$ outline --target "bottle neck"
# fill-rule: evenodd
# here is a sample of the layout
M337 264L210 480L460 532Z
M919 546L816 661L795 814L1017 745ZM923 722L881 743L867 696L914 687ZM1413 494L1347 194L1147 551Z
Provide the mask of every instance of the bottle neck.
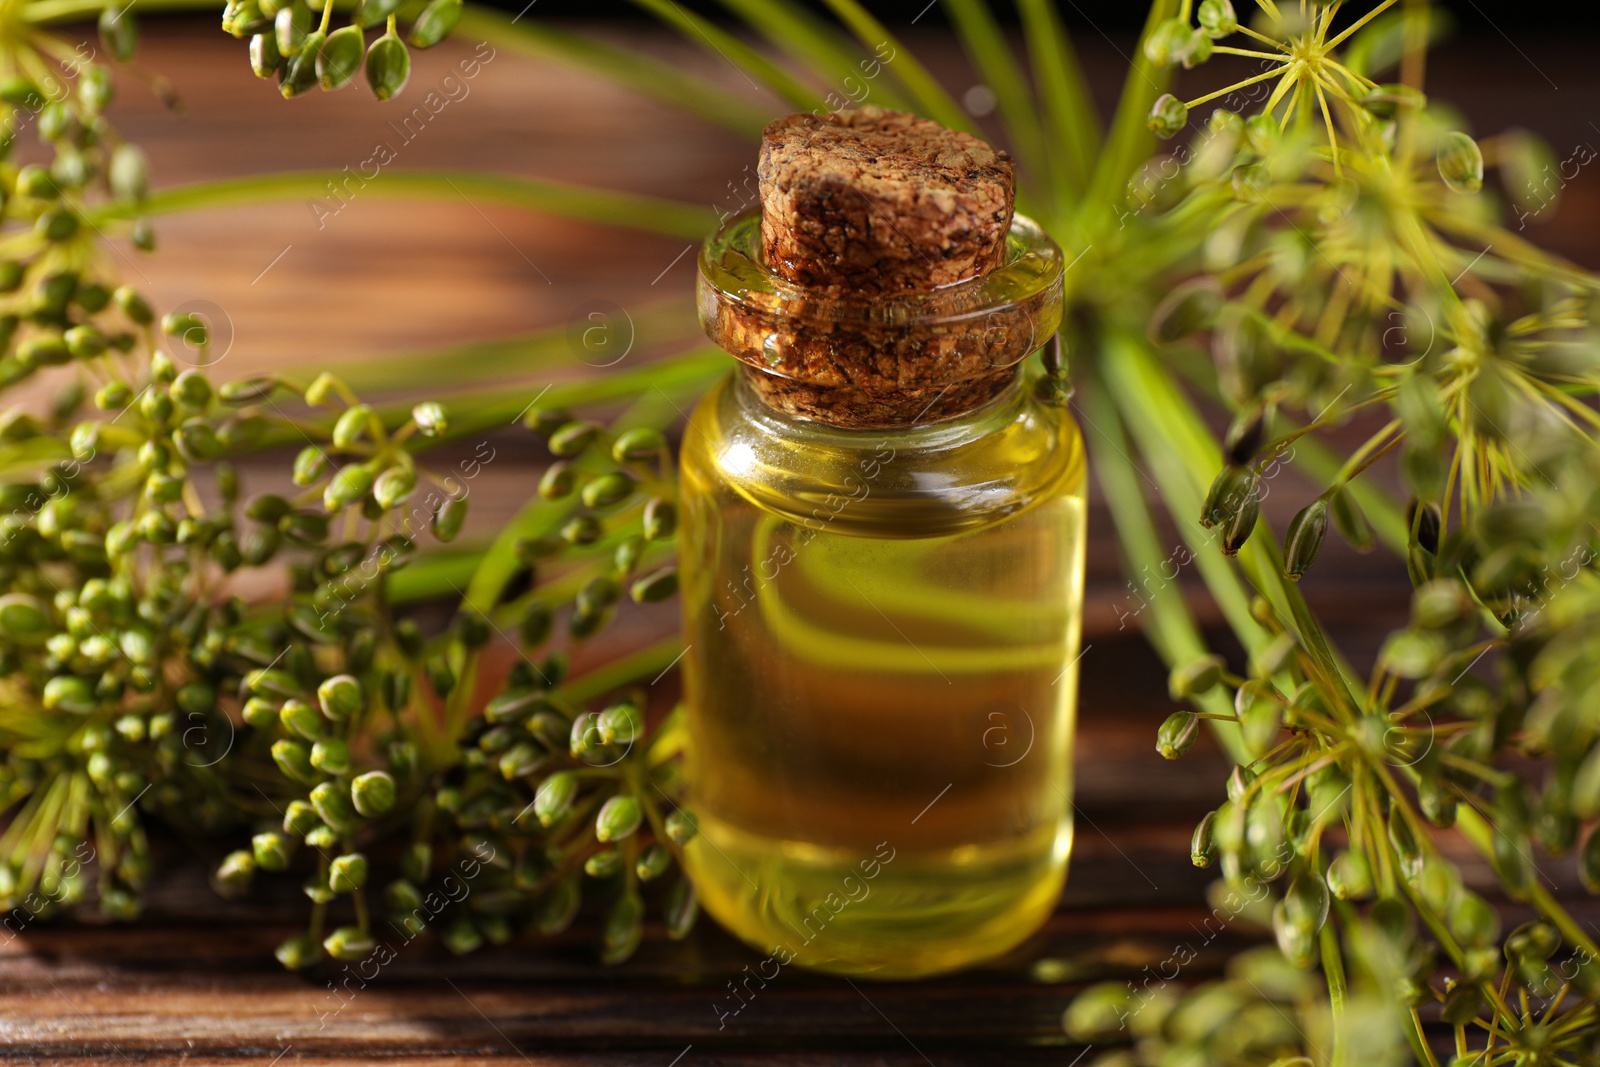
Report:
M1018 378L1017 365L999 368L990 373L941 384L936 383L893 390L869 389L849 384L821 386L793 378L785 378L746 364L739 369L743 390L776 415L854 430L899 428L943 422L983 408L1014 386Z
M943 387L901 391L888 395L840 386L797 390L795 381L770 375L746 364L740 367L733 383L740 408L770 428L781 433L824 433L846 437L885 433L978 435L1010 424L1027 396L1017 365L999 369L983 390L975 389L970 379ZM874 422L863 422L864 410L882 413ZM843 404L846 418L832 417L834 404ZM782 395L773 397L775 387Z
M836 289L804 289L774 275L761 258L759 212L735 217L708 241L701 254L697 290L700 319L710 339L747 367L743 382L770 407L806 421L849 430L877 430L949 420L987 405L1017 378L1016 366L1048 341L1060 324L1063 296L1062 251L1030 220L1014 215L1004 261L980 277L926 291L874 294Z

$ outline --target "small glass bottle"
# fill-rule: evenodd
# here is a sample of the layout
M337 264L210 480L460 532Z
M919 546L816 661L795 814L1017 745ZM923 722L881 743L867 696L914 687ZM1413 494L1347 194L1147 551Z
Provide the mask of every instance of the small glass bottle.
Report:
M700 313L711 337L744 364L707 395L690 418L682 449L679 530L685 638L689 802L700 824L685 857L705 908L724 926L777 961L853 975L907 977L946 971L1006 952L1040 926L1059 899L1072 838L1071 759L1082 591L1085 467L1081 438L1070 412L1020 362L1052 338L1061 317L1062 254L1027 218L1013 218L1002 262L984 276L924 293L829 299L790 286L761 263L758 211L732 219L701 251ZM879 363L865 381L839 381L830 355L853 349L875 352Z

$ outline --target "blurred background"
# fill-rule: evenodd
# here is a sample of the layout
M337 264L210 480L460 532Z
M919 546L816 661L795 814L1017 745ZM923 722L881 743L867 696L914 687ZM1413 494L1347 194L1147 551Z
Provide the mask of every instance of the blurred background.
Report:
M415 57L410 84L402 95L380 104L360 85L283 101L273 84L253 77L242 48L208 15L143 17L144 43L112 113L124 134L150 154L156 188L295 169L347 173L321 196L172 215L155 220L159 244L154 255L126 249L123 267L162 308L199 308L214 322L219 377L240 377L270 368L303 374L358 360L366 369L351 380L362 391L401 389L418 369L403 353L564 327L576 335L599 310L629 364L702 343L691 310L695 259L689 241L589 225L449 195L422 200L396 197L383 175L416 167L514 173L669 198L717 211L735 210L753 197L756 142L547 55L476 49L467 31ZM1462 0L1447 5L1451 27L1428 61L1429 93L1459 109L1467 129L1480 137L1523 126L1544 137L1555 160L1594 159L1600 142L1600 66L1594 64L1596 14L1591 5ZM734 67L623 3L507 0L505 9L520 20L601 39L639 55L687 67L749 105L757 120L787 111ZM871 3L993 137L1001 138L992 96L967 64L937 2ZM1549 203L1523 221L1522 235L1590 267L1600 267L1600 166L1578 166L1571 180L1556 178ZM1061 2L1097 101L1107 111L1127 69L1143 5ZM507 433L499 444L530 464L490 464L472 523L493 530L529 494L540 458L530 435ZM1126 596L1109 523L1094 524L1086 627L1114 627ZM1405 571L1388 560L1376 572L1355 567L1323 592L1369 610ZM1248 61L1220 58L1179 78L1187 93L1226 84ZM577 343L547 374L562 377L601 373ZM506 386L533 394L546 380L511 376Z
M143 42L111 113L122 133L149 153L156 189L283 171L321 171L333 178L322 194L155 218L158 246L152 255L119 244L122 271L162 309L198 310L212 323L215 380L279 371L305 380L334 365L365 393L415 391L420 365L406 354L553 329L576 334L600 311L629 364L703 344L693 319L694 243L516 211L462 195L408 200L385 184L385 174L416 168L511 173L679 200L715 212L741 208L754 190L755 142L543 54L479 51L467 32L415 57L405 93L380 104L361 85L286 101L249 71L244 45L221 32L216 15L141 15ZM1081 704L1087 726L1077 755L1081 827L1064 910L1026 951L1049 958L1080 954L1098 937L1126 965L1130 938L1160 957L1184 930L1209 878L1186 858L1194 818L1215 804L1228 765L1205 745L1180 764L1164 764L1153 751L1156 726L1169 711L1164 670L1123 615L1131 604L1108 516L1097 500L1092 514ZM1600 14L1593 4L1462 0L1446 5L1452 26L1429 60L1429 93L1453 105L1478 137L1521 126L1545 138L1556 161L1600 158L1600 66L1594 62ZM1020 971L881 994L884 1016L914 1035L935 1031L975 1043L1001 1032L1035 1043L1059 1042L1060 991L1023 984L1071 977L1023 978ZM509 0L499 6L519 19L603 39L638 55L690 68L768 118L788 110L716 55L661 27L630 4L572 0ZM1404 564L1334 546L1304 584L1346 648L1359 657L1406 613ZM937 0L868 2L994 137L993 98L955 44ZM1126 71L1144 4L1059 0L1100 107L1107 110ZM770 1042L817 1041L846 1024L905 1055L873 1062L918 1062L851 991L797 978L789 1022L777 1009L754 1024ZM1519 232L1591 269L1600 267L1600 166L1582 165ZM473 486L472 532L496 529L530 494L546 456L533 434L509 429L492 437L498 456ZM593 992L576 1010L607 1040L622 1019L711 1020L703 990L654 997L651 1008L609 973L610 1001ZM547 380L605 373L574 339L570 356L531 376L507 361L504 388L532 400ZM448 991L435 1006L444 1040L499 1047L505 1034L484 1032ZM295 989L248 1023L263 1033L279 1025L269 1008L304 1021L308 993ZM746 959L706 932L689 947L734 975ZM645 952L628 973L677 983L682 960ZM1242 69L1221 57L1179 81L1199 93ZM578 949L552 963L502 972L521 982L536 974L554 985ZM193 894L177 898L185 916L221 906L196 879ZM1287 489L1267 505L1280 527L1305 487ZM671 629L672 612L628 613L629 625ZM245 1024L228 1017L216 1023L220 1048ZM287 454L266 459L261 478L283 477ZM64 1034L79 1025L68 1006L51 1002ZM611 649L647 636L625 629L607 638ZM1469 881L1483 881L1483 864L1459 855ZM408 1005L392 1030L409 1036L416 1014ZM683 4L715 17L718 4ZM435 358L428 373L452 373ZM91 25L71 30L92 41Z

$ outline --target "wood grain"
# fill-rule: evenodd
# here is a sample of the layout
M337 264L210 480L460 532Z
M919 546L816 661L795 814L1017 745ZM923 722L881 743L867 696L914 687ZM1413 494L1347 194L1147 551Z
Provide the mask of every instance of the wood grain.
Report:
M1072 1064L1084 1050L1067 1045L1058 1016L1073 991L1101 978L1134 979L1185 943L1198 951L1183 980L1215 976L1229 954L1263 934L1238 920L1209 942L1200 933L1207 876L1187 863L1189 828L1221 798L1226 765L1208 743L1175 765L1154 754L1154 730L1167 711L1164 670L1137 637L1137 601L1126 586L1103 502L1094 501L1073 868L1061 908L1042 932L1004 959L964 974L920 983L858 983L786 970L721 1029L715 1008L756 957L706 922L680 944L652 925L635 960L610 970L592 960L593 918L551 944L496 947L459 960L430 943L407 944L377 978L342 1000L328 989L339 974L286 975L271 958L270 947L293 930L302 904L292 889L242 905L221 903L204 885L205 855L186 856L174 842L144 919L129 929L67 924L28 929L0 944L0 1060L8 1064L445 1065L859 1065ZM269 369L307 372L332 361L559 325L593 298L636 310L689 290L692 266L683 244L458 202L403 203L356 194L333 215L302 202L163 219L159 255L126 254L125 269L164 307L201 299L222 308L232 329L225 377ZM754 159L752 145L584 75L503 54L485 66L466 95L405 146L397 166L490 168L722 205ZM355 90L285 103L248 73L243 48L200 20L151 24L140 64L168 80L181 105L173 112L127 78L115 120L151 154L159 183L356 163L394 133L395 106L377 105ZM1533 69L1476 77L1484 53L1470 44L1436 64L1436 78L1493 127L1535 113L1558 144L1587 135L1582 117L1600 115L1600 80L1576 43L1536 51L1563 82L1560 114L1538 112L1548 88ZM1405 612L1403 567L1336 549L1305 585L1356 657ZM489 529L526 497L540 457L510 444L512 460L486 476L476 521ZM441 83L469 48L453 42L417 56L411 92ZM736 72L654 34L633 43L682 58L748 96ZM1127 45L1089 43L1087 69L1108 100ZM1535 235L1582 259L1596 254L1595 227L1551 228L1541 219ZM1591 223L1600 213L1593 174L1567 190L1570 218ZM939 71L958 89L974 80L948 42L927 38ZM672 624L669 612L643 618L621 637L640 641ZM1450 841L1471 884L1487 884L1487 868ZM1547 872L1564 897L1579 894L1570 868ZM1296 486L1287 481L1268 508L1295 509ZM1581 922L1600 916L1582 903Z

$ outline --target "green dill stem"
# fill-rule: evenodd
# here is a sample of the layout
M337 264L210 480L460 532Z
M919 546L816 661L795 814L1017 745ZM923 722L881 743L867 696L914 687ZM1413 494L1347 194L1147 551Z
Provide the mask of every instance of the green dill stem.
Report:
M322 939L325 919L326 907L326 902L315 902L309 929L310 936L319 943ZM319 852L317 877L319 881L326 882L330 866L330 860L326 853Z
M1358 19L1351 25L1331 39L1327 40L1322 47L1328 50L1332 50L1374 18L1393 5L1397 0L1383 0L1379 5Z
M637 679L657 676L676 660L682 651L681 637L673 635L597 668L562 686L563 696L577 703L582 703L618 689Z
M358 928L364 933L368 933L370 926L370 913L365 898L365 893L363 889L357 888L351 894L357 921Z
M1439 1067L1438 1061L1427 1042L1423 1033L1420 1017L1415 1008L1410 1008L1407 1013L1408 1026L1406 1028L1406 1037L1418 1062L1429 1067Z
M42 0L20 6L17 15L22 21L35 24L76 21L95 16L108 8L131 6L114 0ZM218 6L215 0L138 0L139 13L195 11L215 11Z
M1333 1067L1343 1067L1348 1061L1347 1019L1345 1009L1346 994L1344 970L1337 935L1332 922L1324 922L1319 936L1321 961L1328 988L1332 1014L1333 1052L1332 1061Z
M1184 103L1186 107L1191 108L1229 94L1245 87L1273 78L1284 76L1284 72L1281 68L1262 73L1237 82Z
M1542 914L1552 922L1570 944L1593 957L1600 957L1600 948L1595 941L1549 893L1541 883L1536 871L1527 891L1529 902ZM1456 826L1486 859L1493 856L1493 828L1473 807L1458 809Z
M468 171L420 170L388 170L362 187L360 196L378 198L433 198L466 202L475 206L484 202L608 225L699 240L716 225L716 215L706 207L664 199L519 176ZM99 205L85 216L93 223L325 196L329 181L337 184L348 176L342 171L296 171L195 183L156 191L138 205L116 202Z
M1143 44L1162 22L1174 15L1177 5L1173 0L1156 0L1151 6L1120 94L1108 137L1097 157L1073 232L1065 234L1073 244L1092 245L1113 222L1119 224L1116 205L1122 202L1120 194L1125 184L1150 155L1156 139L1145 124L1150 110L1158 96L1165 92L1173 76L1170 68L1153 63L1145 53Z
M1145 499L1139 472L1131 458L1119 414L1103 382L1096 375L1082 395L1080 413L1090 439L1097 433L1106 447L1091 447L1089 453L1114 518L1117 536L1131 570L1158 565L1166 557ZM1169 667L1199 659L1210 652L1180 592L1169 582L1150 591L1151 616L1137 619L1143 633L1158 650ZM1214 727L1212 732L1233 762L1241 763L1249 759L1240 731ZM1198 698L1201 708L1219 716L1232 714L1231 706L1221 691L1212 690Z

